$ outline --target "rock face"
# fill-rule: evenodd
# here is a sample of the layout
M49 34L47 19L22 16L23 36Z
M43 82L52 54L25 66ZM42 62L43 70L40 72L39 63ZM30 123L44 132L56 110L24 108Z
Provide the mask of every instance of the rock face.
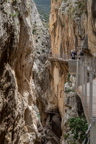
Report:
M57 114L60 119L60 115L58 112L57 99L55 93L54 95L53 79L52 66L50 62L48 60L48 54L50 50L50 39L49 35L48 30L41 25L38 24L38 21L36 21L36 17L34 17L33 31L34 47L34 53L35 57L34 59L33 70L32 68L33 75L32 79L33 83L34 94L36 97L38 113L40 116L39 121L40 119L40 123L38 129L41 133L41 143L44 144L50 143L54 144L59 143L60 137L61 134L57 135L56 136L55 125L56 123L57 126L59 121L59 125L58 129L60 130L61 133L61 126L60 128L61 120L55 121L57 118ZM55 122L54 126L53 128L53 122L54 124Z
M75 49L77 52L78 53L81 47L83 48L84 52L88 55L95 56L96 54L96 36L95 32L96 28L95 29L96 23L95 25L96 14L95 16L96 8L96 4L95 0L52 0L51 3L50 22L50 28L51 42L52 56L54 57L58 56L61 57L65 55L68 59L70 56L70 54L71 50ZM59 110L61 116L62 122L62 133L66 132L67 131L65 125L67 125L63 123L65 120L67 115L69 118L73 116L68 114L68 113L72 113L72 109L76 108L75 109L75 114L78 115L78 113L76 109L77 105L76 96L77 95L73 94L72 98L74 102L74 108L73 106L71 110L68 110L71 112L65 112L66 110L66 101L65 103L66 96L68 100L69 99L66 95L64 91L64 85L66 81L67 75L69 71L68 69L68 65L61 62L56 61L54 62L52 61L53 84L55 97L57 101L57 106ZM69 142L64 141L60 142L63 144L64 142L69 144ZM64 138L63 134L62 137ZM70 99L69 102L70 104ZM64 97L64 101L63 99ZM65 126L65 130L64 128Z
M33 1L28 0L26 1L18 0L20 1L10 1L12 0L5 1L1 0L3 1L0 1L0 144L8 144L15 143L22 144L26 143L27 144L32 143L34 144L35 142L40 140L39 137L37 127L38 121L35 110L34 106L36 102L35 96L33 95L32 84L32 79L33 55L33 49L34 51L33 41L32 26L33 28L32 22L31 15L32 17L31 7L33 7Z
M83 114L84 114L80 98L79 97L75 91L74 83L75 85L75 80L74 76L71 75L70 82L65 83L65 87L64 98L64 114L62 120L62 131L61 144L71 144L71 142L73 142L77 144L80 144L80 141L78 140L74 140L74 132L73 134L69 126L69 122L70 118L75 118L82 115ZM74 79L74 81L71 80Z
M64 138L64 132L71 132L67 130L66 123L68 122L68 118L72 117L76 117L79 113L77 109L77 97L75 93L65 93L64 84L67 80L68 68L68 64L59 63L56 61L52 62L48 61L48 54L51 50L50 49L50 39L48 31L43 25L41 21L36 7L33 0L5 0L7 1L1 0L0 3L0 144L51 144L68 143ZM89 0L85 1L77 0L71 1L73 0L52 0L51 3L50 26L51 43L52 51L53 55L57 54L61 56L64 54L69 56L71 49L77 49L77 47L82 46L86 51L95 56L96 50L96 19L96 4L95 0Z
M33 0L26 0L28 1L23 0L15 1L8 0L6 1L1 1L0 4L0 68L0 127L0 144L12 144L10 143L19 144L48 144L46 143L58 144L60 140L61 132L61 126L60 128L61 122L60 115L58 111L57 100L56 96L54 93L52 70L52 66L48 59L48 54L50 50L50 39L49 35L48 30L44 28L39 16L38 12ZM56 132L58 128L60 133ZM56 130L55 125L58 125Z
M89 49L94 56L96 56L96 40L95 42L96 38L96 14L95 16L96 12L96 1L94 0L90 0L92 1L88 0L87 4L88 16L88 25L87 23L88 27L88 40L89 38L88 43Z
M85 49L87 49L91 52L90 53L95 55L96 49L96 45L95 41L96 37L95 32L95 0L91 0L85 1L84 0L80 1L74 0L75 1L67 0L69 1L63 0L64 1L58 0L56 1L51 1L51 5L50 24L50 30L52 45L51 43L53 53L57 53L61 55L63 54L70 55L70 50L72 49L76 49L81 46Z

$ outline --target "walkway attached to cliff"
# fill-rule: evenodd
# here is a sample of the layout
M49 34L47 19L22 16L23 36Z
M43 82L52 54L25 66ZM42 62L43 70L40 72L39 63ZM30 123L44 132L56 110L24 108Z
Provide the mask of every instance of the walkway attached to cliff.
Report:
M83 57L79 60L77 57L75 60L72 60L70 56L62 55L60 57L60 54L55 54L53 55L49 55L48 59L53 62L59 62L66 63L68 64L68 68L70 73L75 73L76 75L76 90L82 102L82 103L86 117L89 122L90 120L90 116L91 118L96 117L96 58L95 60L91 60L85 57Z
M74 60L71 59L71 56L61 55L60 57L60 54L55 54L53 55L49 55L48 59L53 62L61 62L66 63L68 64L68 68L70 73L75 73L76 75L76 90L82 102L82 103L87 120L90 121L90 116L91 118L96 117L96 59L89 59L86 57L81 57L81 59L78 59L78 57Z
M54 55L50 54L49 53L48 59L51 61L57 61L61 62L68 63L69 59L69 57L65 55L61 55L60 57L60 54L52 54Z

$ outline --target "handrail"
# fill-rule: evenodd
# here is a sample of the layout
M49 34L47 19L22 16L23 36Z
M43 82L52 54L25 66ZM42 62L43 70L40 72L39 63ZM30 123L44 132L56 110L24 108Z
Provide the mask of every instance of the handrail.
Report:
M91 129L96 121L96 119L92 121L92 124L91 122L85 134L85 138L82 144L86 144L86 141L87 139L89 140L87 142L87 144L89 144L90 140L90 139L88 139L88 133L89 134Z
M56 53L54 54L49 54L48 57L51 58L56 58L67 59L72 58L70 56L63 54L65 55L59 56L61 55Z
M77 71L76 75L77 79L75 80L77 80L76 85L77 89L81 84L82 88L81 90L82 90L81 98L83 98L83 103L85 110L88 105L88 98L87 98L89 95L89 112L88 110L89 114L89 118L92 117L93 117L93 110L94 112L93 105L93 100L94 96L93 98L94 91L93 86L95 86L96 88L96 85L93 80L94 80L94 75L96 78L96 73L94 72L93 71L94 68L92 64L91 65L91 62L89 66L87 60L85 63L86 58L85 60L77 60ZM88 85L89 82L89 87ZM95 116L96 118L96 115Z
M72 59L72 56L70 55L63 54L61 55L57 53L53 53L55 54L48 54L49 59L50 58L53 58L60 59L58 58L63 59L68 59L66 60ZM77 55L75 56L75 60L78 59L85 59L85 56L81 56Z
M81 87L81 91L80 95L82 102L86 117L87 116L88 116L87 119L89 123L90 123L88 128L85 134L85 138L82 144L87 144L85 143L89 144L91 139L91 136L89 137L90 132L92 127L93 127L95 122L96 122L96 112L95 112L96 110L94 105L96 104L96 99L94 99L96 96L94 89L95 91L96 89L96 83L95 85L94 80L96 77L96 63L95 63L96 61L90 60L82 59L84 60L77 60L77 66L76 79L77 77L76 86L78 91L79 86Z

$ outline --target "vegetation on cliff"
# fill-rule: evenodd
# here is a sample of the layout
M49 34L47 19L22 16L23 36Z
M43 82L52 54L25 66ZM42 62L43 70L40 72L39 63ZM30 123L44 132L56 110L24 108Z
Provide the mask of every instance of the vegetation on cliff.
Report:
M39 0L34 0L36 4L38 10L40 14L41 19L47 21L45 22L49 22L49 17L51 4L51 0L41 0L37 1Z

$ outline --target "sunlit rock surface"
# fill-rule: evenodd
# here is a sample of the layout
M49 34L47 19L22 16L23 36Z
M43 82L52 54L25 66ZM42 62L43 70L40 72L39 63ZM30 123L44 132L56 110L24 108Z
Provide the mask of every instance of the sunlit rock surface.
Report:
M58 1L52 0L51 2L50 23L50 29L49 27L51 38L51 43L52 55L55 57L57 55L61 57L64 57L64 55L70 58L70 51L76 49L78 54L79 53L81 46L83 49L85 54L89 56L89 55L94 56L96 55L96 43L95 24L96 18L95 13L96 9L95 8L96 4L95 0L81 0L56 0ZM70 110L66 111L66 104L65 100L68 99L69 96L65 94L64 89L64 83L67 82L67 75L69 71L68 69L68 65L66 65L57 61L52 63L53 82L54 92L57 98L57 105L61 116L62 122L62 137L64 140L64 130L66 134L67 128L66 126L65 128L64 119L66 119L67 114L69 118L73 117L72 116L72 109L75 109L75 110L74 114L78 115L77 107L76 94L74 93L72 97L74 104ZM61 139L61 143L63 144L64 143L69 144L68 141L65 141ZM71 113L71 114L69 114L67 113Z
M9 144L13 143L24 144L35 143L35 141L40 141L40 135L38 132L37 125L39 121L38 120L34 107L36 100L35 96L33 95L32 84L32 78L33 56L33 48L34 50L33 41L32 29L33 25L32 24L31 13L30 13L33 1L25 1L18 0L20 1L13 1L10 0L6 1L0 1L0 144Z

